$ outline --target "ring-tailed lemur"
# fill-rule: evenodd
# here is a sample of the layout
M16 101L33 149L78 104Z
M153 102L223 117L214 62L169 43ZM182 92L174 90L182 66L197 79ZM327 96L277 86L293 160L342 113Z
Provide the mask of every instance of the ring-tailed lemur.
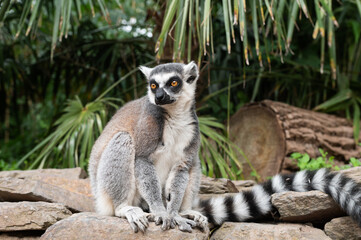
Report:
M329 194L361 226L361 187L352 180L338 173L329 172L324 169L313 171L303 171L290 175L277 175L265 183L255 186L252 190L239 193L233 196L213 198L208 200L198 200L197 195L199 190L201 171L198 151L200 144L200 137L197 117L195 111L195 96L196 82L198 78L198 67L192 62L186 65L177 63L163 64L154 68L140 67L148 82L148 95L127 104L118 111L109 122L96 142L92 150L89 165L89 169L92 191L95 199L96 211L101 214L108 215L113 215L126 218L135 232L139 230L144 231L148 225L148 221L154 221L158 224L162 224L163 230L178 226L181 231L190 231L196 226L207 230L208 222L219 225L226 221L243 221L257 219L270 213L272 207L270 200L272 194L278 192L320 190Z

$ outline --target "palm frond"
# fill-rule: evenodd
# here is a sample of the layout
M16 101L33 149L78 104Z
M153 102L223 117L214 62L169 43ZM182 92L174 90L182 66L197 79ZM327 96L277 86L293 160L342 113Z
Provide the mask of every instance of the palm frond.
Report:
M199 126L201 134L201 146L200 150L199 155L201 162L202 170L203 174L207 175L211 177L218 177L234 179L243 179L243 173L242 175L243 167L237 156L237 153L247 159L247 158L241 150L241 149L234 144L225 134L225 126L217 121L214 117L210 117L200 116L199 119ZM254 170L251 163L247 160L247 164Z

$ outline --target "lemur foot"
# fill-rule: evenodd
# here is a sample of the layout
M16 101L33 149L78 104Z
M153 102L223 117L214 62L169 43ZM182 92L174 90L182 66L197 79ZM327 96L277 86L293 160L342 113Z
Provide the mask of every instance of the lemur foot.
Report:
M203 232L208 232L209 230L208 221L207 217L206 217L199 212L194 210L187 210L182 212L181 211L180 216L181 216L185 218L193 220L196 224L196 226L200 228Z
M162 224L161 230L167 230L171 228L172 218L166 211L163 211L161 212L152 213L148 214L147 219L150 221L155 222L156 225L158 225Z
M183 231L184 232L192 232L192 228L193 228L197 225L195 221L182 217L178 214L173 217L171 227L174 228L175 228L175 225L178 225L179 230Z
M149 225L146 212L145 214L142 209L138 207L126 207L119 210L120 211L115 210L115 215L119 217L123 216L126 217L131 227L136 234L139 230L144 233Z

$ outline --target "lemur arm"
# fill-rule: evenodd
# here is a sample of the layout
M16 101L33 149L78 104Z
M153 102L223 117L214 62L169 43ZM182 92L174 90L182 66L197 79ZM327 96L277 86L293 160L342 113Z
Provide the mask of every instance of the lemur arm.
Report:
M198 125L195 126L193 139L190 142L188 146L184 150L184 154L183 159L180 160L179 164L175 165L172 169L170 174L167 180L166 187L165 191L167 200L167 209L168 213L174 214L178 214L179 211L183 203L187 202L186 206L189 205L189 196L184 196L186 195L186 190L189 184L194 184L198 185L197 181L195 182L196 179L190 177L191 170L195 170L199 166L198 151L200 143L200 136L199 132ZM197 118L194 112L195 122ZM192 192L188 191L188 195Z
M143 197L148 204L152 214L149 216L149 220L154 221L158 225L162 223L162 229L166 230L174 226L172 218L167 212L164 206L162 201L161 190L160 182L156 173L155 166L151 161L146 158L139 157L135 159L135 173L136 183L141 196Z
M177 165L172 168L170 175L167 181L166 188L167 210L168 213L173 215L178 213L180 209L184 197L185 191L189 183L189 167L185 164L180 164L182 165Z
M135 159L135 173L136 181L139 191L141 195L148 204L151 212L155 213L156 212L165 212L166 210L163 203L162 199L160 182L156 172L154 164L149 160L145 158L139 157Z

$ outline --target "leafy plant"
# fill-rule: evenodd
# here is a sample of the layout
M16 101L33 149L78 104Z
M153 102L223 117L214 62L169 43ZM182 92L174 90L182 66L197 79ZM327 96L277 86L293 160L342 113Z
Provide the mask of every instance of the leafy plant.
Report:
M199 154L201 162L203 174L212 177L219 177L233 179L233 180L240 179L244 179L242 172L243 168L238 158L236 153L241 154L246 160L252 170L252 174L258 181L260 177L248 159L240 149L234 144L230 140L224 133L226 131L225 126L212 117L199 116L199 126L201 134L201 146Z
M0 171L5 171L16 170L18 169L15 162L11 163L8 162L2 159L0 159Z
M83 105L80 99L77 97L73 100L69 100L60 118L54 124L55 129L41 142L33 149L29 152L17 163L18 168L23 162L34 154L35 156L28 168L60 167L64 168L79 167L86 168L92 147L96 138L100 135L107 121L107 106L118 108L115 102L119 101L124 103L123 99L104 97L119 84L137 71L137 67L125 75L112 85L93 101ZM153 63L149 61L146 65Z
M171 34L174 40L173 45L173 59L178 60L182 59L186 51L188 60L191 59L190 42L196 40L199 47L198 58L201 61L201 56L209 53L214 54L214 47L213 38L217 33L213 29L213 18L216 12L223 12L223 22L226 35L226 44L228 53L231 53L231 41L236 42L236 31L233 26L239 28L240 37L243 44L243 58L247 65L249 64L249 53L251 55L250 38L253 38L254 46L261 67L263 64L263 59L265 56L269 64L272 49L268 47L261 48L261 41L267 38L271 38L275 40L277 47L278 54L283 62L283 55L292 52L290 46L292 39L294 30L297 25L297 17L301 11L304 15L314 27L312 36L315 38L320 35L321 43L321 74L323 71L323 64L325 49L325 41L326 35L329 48L330 62L333 78L336 79L336 58L335 27L339 26L338 22L335 17L333 8L332 1L317 0L306 5L306 1L288 1L284 0L278 1L244 1L240 0L228 1L217 2L193 0L182 1L176 0L172 0L168 2L162 27L157 43L156 48L158 59L162 56L167 36ZM361 13L360 3L356 1L360 15ZM317 16L312 15L312 8ZM355 4L350 2L346 2L342 4ZM248 25L253 25L248 31ZM188 24L188 32L185 30Z
M360 159L357 159L353 157L351 159L350 157L350 162L351 166L356 167L361 166L361 162Z
M299 153L292 153L291 156L292 159L296 160L297 165L300 169L301 170L316 170L322 168L329 168L333 170L348 169L346 168L361 166L361 163L359 159L354 158L350 158L350 160L349 165L345 165L340 167L334 164L334 156L328 156L328 153L321 149L319 149L321 156L320 156L316 158L310 158L310 157L307 153L303 154Z
M56 129L50 134L32 150L21 159L17 166L19 166L29 157L36 153L29 168L30 169L34 168L65 167L75 167L79 166L84 168L86 167L88 158L95 139L101 132L106 121L106 105L113 105L110 99L103 99L88 103L84 106L79 98L77 97L73 100L69 100L62 116L54 124Z

